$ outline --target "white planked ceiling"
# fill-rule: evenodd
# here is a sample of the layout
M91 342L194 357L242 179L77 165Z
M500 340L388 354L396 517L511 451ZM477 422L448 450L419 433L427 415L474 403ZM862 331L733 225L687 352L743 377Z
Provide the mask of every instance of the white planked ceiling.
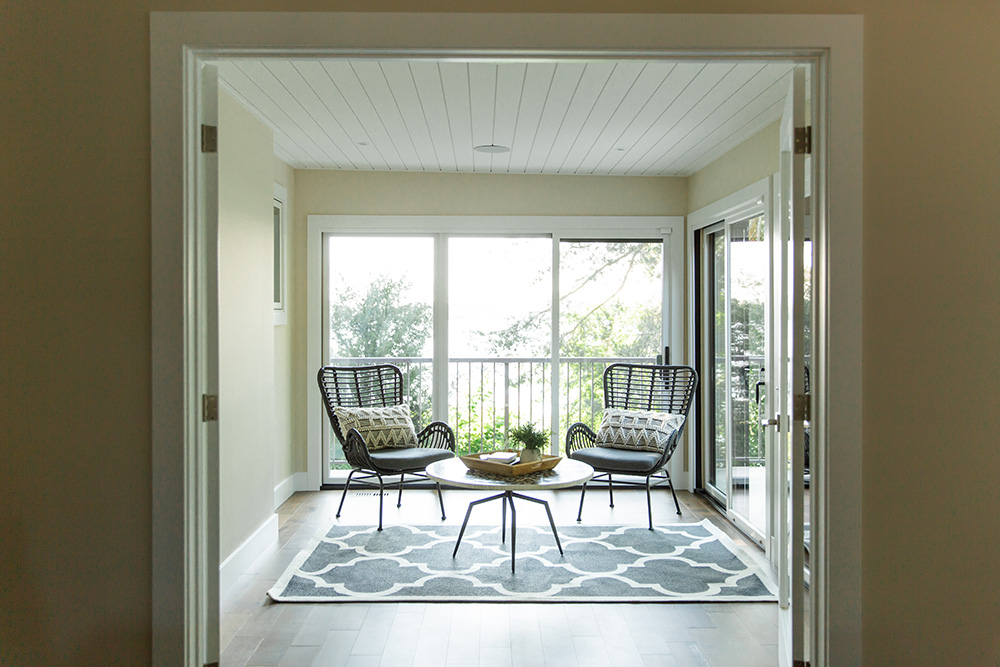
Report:
M791 63L612 60L517 61L483 61L376 59L242 59L217 62L221 84L274 131L275 155L296 169L653 176L689 176L781 117ZM492 144L511 148L507 153L483 154L472 147Z

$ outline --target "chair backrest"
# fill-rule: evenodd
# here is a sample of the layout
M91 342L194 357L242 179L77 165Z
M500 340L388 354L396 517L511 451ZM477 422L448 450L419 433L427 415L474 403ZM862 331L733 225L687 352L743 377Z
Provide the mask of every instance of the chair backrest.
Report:
M697 371L687 366L676 366L615 363L607 367L603 376L605 408L611 408L662 412L687 416L692 403L698 380Z
M338 406L347 407L387 407L403 403L404 390L402 373L398 367L390 364L348 367L323 366L318 373L319 387L330 422L338 438L343 442L345 438L339 427L339 420L335 418L334 408Z

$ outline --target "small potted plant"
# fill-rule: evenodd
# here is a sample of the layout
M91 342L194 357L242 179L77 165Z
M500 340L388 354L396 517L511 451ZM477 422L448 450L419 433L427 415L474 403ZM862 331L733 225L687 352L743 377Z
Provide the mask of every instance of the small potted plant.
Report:
M540 430L532 423L526 423L514 428L510 430L509 435L510 441L521 448L520 460L522 463L538 461L542 458L542 449L548 445L550 440L550 435Z

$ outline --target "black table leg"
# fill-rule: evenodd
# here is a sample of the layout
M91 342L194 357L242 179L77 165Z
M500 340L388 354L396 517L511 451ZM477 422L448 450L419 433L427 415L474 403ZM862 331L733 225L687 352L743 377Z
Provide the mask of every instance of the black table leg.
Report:
M552 532L560 554L564 554L548 502L527 496L509 490L499 494L471 502L470 503L453 551L453 558L455 557L468 523L473 507L480 504L502 498L502 521L501 542L505 544L507 504L509 503L511 518L511 572L515 573L516 531L516 510L513 501L514 497L539 504L545 507Z
M505 492L490 497L471 502L469 506L453 551L453 558L455 557L465 531L473 506L501 498L505 498L509 492Z
M555 526L553 517L548 502L546 501L516 493L511 492L513 496L523 500L534 502L543 505L546 510L550 524L551 529L561 556L564 555L559 537ZM513 508L513 503L511 499L512 506Z
M511 518L511 535L512 539L511 544L511 567L512 575L515 571L516 534L516 512L513 501L513 495L511 491L506 491L506 502L510 502Z

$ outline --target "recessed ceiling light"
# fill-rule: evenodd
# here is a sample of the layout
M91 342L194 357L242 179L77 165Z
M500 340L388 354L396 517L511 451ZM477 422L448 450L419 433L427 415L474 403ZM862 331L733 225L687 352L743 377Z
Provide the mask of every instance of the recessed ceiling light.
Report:
M510 151L509 147L491 144L489 145L482 145L474 147L474 150L482 153L493 154L506 153Z

